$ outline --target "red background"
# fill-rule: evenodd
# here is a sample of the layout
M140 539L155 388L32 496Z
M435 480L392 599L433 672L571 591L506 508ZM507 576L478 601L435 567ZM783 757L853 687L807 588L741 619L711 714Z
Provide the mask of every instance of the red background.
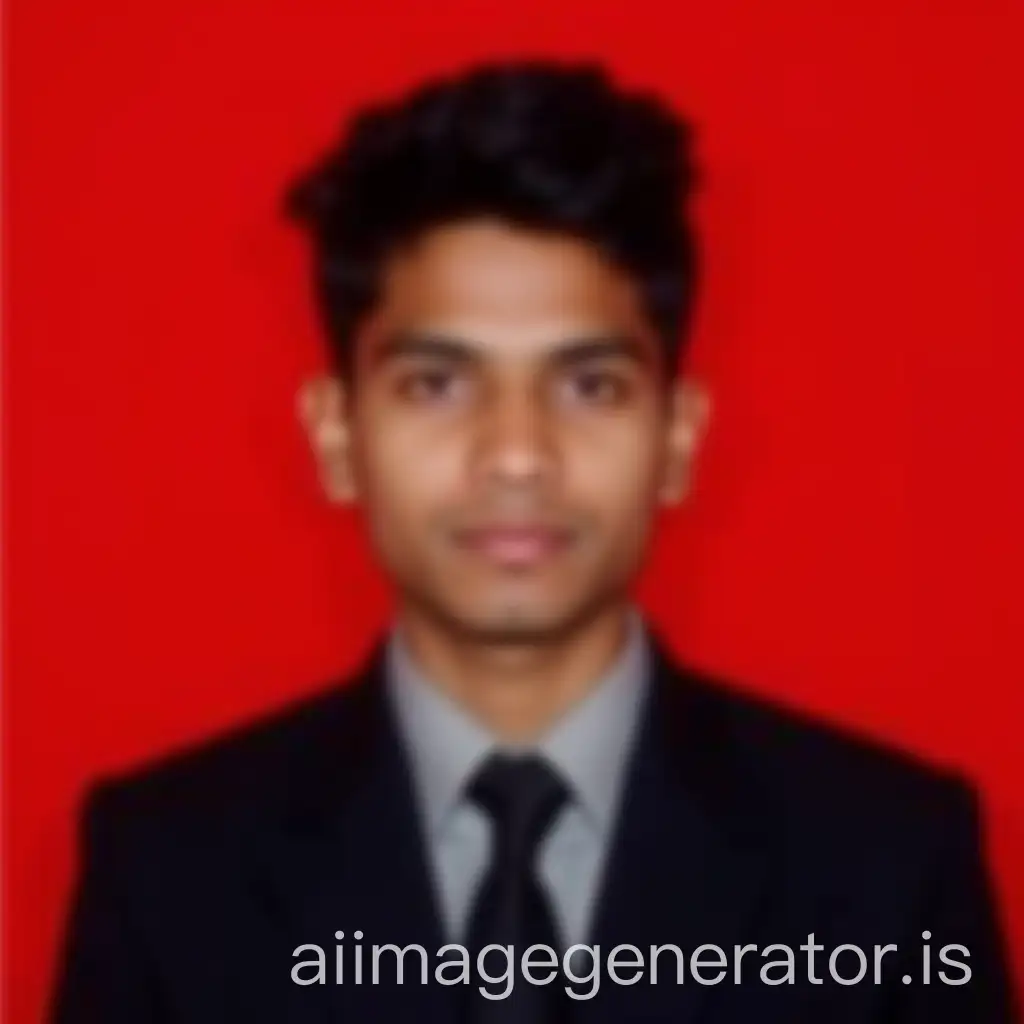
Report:
M1024 709L1021 356L1024 333L1021 12L994 2L793 4L455 0L360 3L325 0L14 0L9 4L8 297L8 628L6 704L8 1012L13 1024L35 1020L45 999L73 864L73 812L86 780L208 734L317 685L351 665L387 611L387 593L363 551L356 522L323 504L292 409L295 387L322 359L307 300L300 245L274 218L277 189L292 169L328 140L343 112L439 69L498 54L601 55L629 82L653 85L695 115L710 185L697 210L706 241L707 278L693 361L715 389L717 409L692 506L664 526L642 594L681 652L750 686L968 771L983 787L993 861L1018 966L1024 961Z

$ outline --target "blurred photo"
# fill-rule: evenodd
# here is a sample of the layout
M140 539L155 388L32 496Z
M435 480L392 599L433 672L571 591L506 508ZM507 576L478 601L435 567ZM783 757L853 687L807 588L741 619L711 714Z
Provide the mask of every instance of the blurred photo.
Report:
M519 59L474 65L367 106L282 189L282 213L310 253L314 306L331 361L327 372L305 380L293 400L326 501L364 515L373 558L395 590L394 616L359 671L288 707L91 787L82 816L82 857L50 1012L53 1024L200 1024L341 1021L515 1022L626 1021L740 1024L1009 1024L1014 1019L1007 952L985 860L975 786L959 774L770 701L678 657L636 599L635 588L659 516L687 505L716 416L715 394L687 360L704 265L691 207L704 181L692 114L653 93L626 87L598 63Z

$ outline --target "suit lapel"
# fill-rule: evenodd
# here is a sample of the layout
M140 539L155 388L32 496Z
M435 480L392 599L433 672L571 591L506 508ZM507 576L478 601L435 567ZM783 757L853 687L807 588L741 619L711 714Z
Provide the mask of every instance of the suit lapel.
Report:
M690 957L698 946L711 943L724 949L731 965L734 944L749 941L754 916L765 890L766 859L762 851L760 810L748 781L738 771L731 755L735 748L719 703L708 699L698 683L673 665L662 644L652 636L652 679L646 708L625 785L621 811L598 900L590 943L600 945L603 959L616 944L639 946L646 966L642 980L634 986L619 986L606 977L599 997L582 1007L580 1019L605 1021L670 1019L677 1024L692 1024L732 986L729 976L716 986L697 984L689 973ZM650 985L650 946L678 945L686 960L685 983L676 985L676 958L670 950L658 957L658 984ZM703 970L704 977L714 978L718 969Z
M277 843L259 874L263 900L275 921L290 964L311 956L290 957L293 949L304 942L319 945L328 953L326 985L290 986L286 999L288 1021L429 1019L444 1023L451 1015L451 991L433 980L434 953L444 942L409 772L392 720L383 683L383 648L378 644L363 678L340 696L345 708L323 715L315 738L304 751L297 751L290 782L287 809ZM405 983L393 984L395 957L389 953L381 958L380 984L372 984L372 944L420 944L426 952L428 984L420 984L420 957L413 951L405 957ZM342 983L336 983L337 945L344 947ZM362 944L362 983L355 980L356 945Z

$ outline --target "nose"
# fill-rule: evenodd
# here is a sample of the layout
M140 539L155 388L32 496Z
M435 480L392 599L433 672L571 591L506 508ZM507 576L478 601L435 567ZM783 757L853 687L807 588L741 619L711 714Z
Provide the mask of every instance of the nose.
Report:
M539 401L529 394L516 393L495 396L482 413L475 451L475 469L485 482L520 485L541 483L550 476L557 464L557 452L550 417Z

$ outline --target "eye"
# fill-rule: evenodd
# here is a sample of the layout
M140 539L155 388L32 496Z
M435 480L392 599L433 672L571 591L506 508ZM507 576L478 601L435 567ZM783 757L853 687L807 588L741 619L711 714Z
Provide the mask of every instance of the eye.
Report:
M628 397L629 389L629 382L622 374L606 369L580 369L571 374L567 383L570 399L593 404L614 404Z
M452 370L444 368L422 368L405 373L398 381L398 391L403 397L415 402L446 402L458 398L466 382L462 377Z

